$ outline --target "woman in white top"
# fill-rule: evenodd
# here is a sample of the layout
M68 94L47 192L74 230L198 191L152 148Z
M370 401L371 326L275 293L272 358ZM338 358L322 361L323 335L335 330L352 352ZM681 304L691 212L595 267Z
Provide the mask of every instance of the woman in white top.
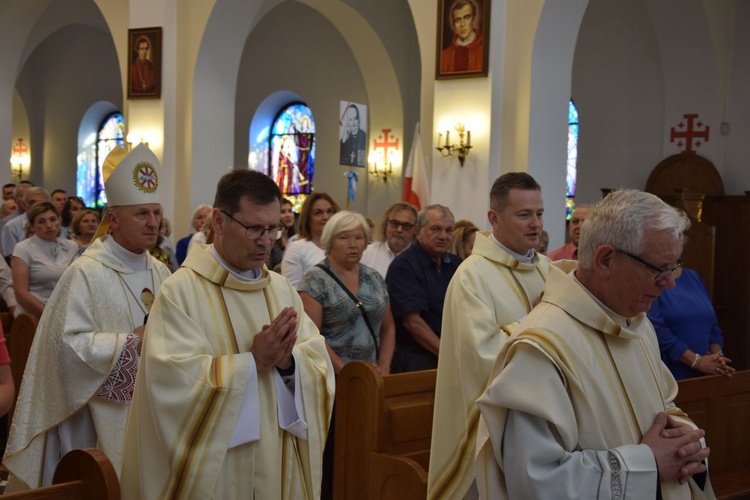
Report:
M63 272L76 256L79 247L76 242L60 238L60 216L54 205L49 202L39 202L33 206L28 213L29 227L35 235L15 245L11 261L13 284L17 302L15 313L16 317L25 312L41 317L45 305Z
M281 274L286 277L295 288L309 269L325 258L325 253L321 245L321 236L326 223L332 216L340 210L339 206L328 194L317 192L310 195L305 201L301 210L297 233L299 238L287 246L281 265Z

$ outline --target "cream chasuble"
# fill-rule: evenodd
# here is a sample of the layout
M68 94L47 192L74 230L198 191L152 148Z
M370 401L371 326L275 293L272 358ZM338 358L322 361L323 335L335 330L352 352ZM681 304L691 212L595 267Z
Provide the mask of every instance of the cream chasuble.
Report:
M620 326L570 274L566 274L553 266L550 270L542 302L520 325L504 347L492 372L490 385L477 403L481 412L477 443L477 486L483 498L499 499L508 498L502 466L504 458L502 444L508 409L542 418L554 430L567 453L590 450L610 450L613 456L622 458L631 455L628 448L639 444L659 412L664 411L679 420L691 423L685 414L673 404L679 386L660 360L657 342L653 328L644 313L632 319L627 327ZM651 459L651 469L632 469L633 474L612 475L604 484L613 490L602 497L621 492L621 498L642 498L642 492L656 493L656 461ZM660 483L663 499L715 498L708 482L704 494L691 478L688 484ZM598 484L579 484L574 473L567 484L548 484L548 492L553 496L572 489L580 492L582 498L595 497ZM539 473L534 464L528 464L528 474ZM622 468L627 471L628 462Z
M443 323L436 385L427 498L464 498L474 479L476 433L479 413L475 403L486 387L490 371L502 347L509 336L509 326L529 313L542 291L550 262L545 256L537 256L529 263L520 262L497 244L489 235L478 232L472 254L461 265L452 279L447 291L444 304Z
M286 279L264 268L260 280L248 282L236 279L211 256L206 248L200 247L192 250L182 267L164 284L151 312L129 420L121 485L124 499L208 498L311 499L320 496L321 461L333 404L334 376L323 338L304 312L299 296ZM308 438L302 439L282 429L279 419L275 368L257 375L257 385L260 422L260 439L231 447L245 397L252 356L248 355L255 335L289 304L298 312L298 340L293 352L296 362L295 392L301 393Z
M4 461L12 473L29 487L41 487L46 443L49 431L56 432L57 427L82 411L89 412L92 420L82 419L93 423L98 446L108 457L119 473L129 401L111 401L99 396L103 387L111 385L110 375L115 368L133 330L143 322L143 314L138 312L135 319L131 310L130 291L121 278L135 273L121 262L104 243L106 237L94 241L84 254L70 265L58 283L41 317L30 353L19 396ZM149 256L146 263L147 282L153 282L154 293L170 273L165 266Z

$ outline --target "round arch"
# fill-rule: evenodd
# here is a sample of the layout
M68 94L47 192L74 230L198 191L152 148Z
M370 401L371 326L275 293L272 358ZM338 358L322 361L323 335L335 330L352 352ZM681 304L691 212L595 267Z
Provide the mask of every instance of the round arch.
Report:
M192 166L189 202L194 205L205 197L205 186L214 185L227 166L233 165L236 141L247 141L247 136L237 137L233 122L227 119L226 112L234 109L237 91L236 87L239 65L246 39L269 11L283 2L277 0L218 0L209 17L196 61L192 102L192 143L189 162ZM317 11L331 23L344 39L356 59L364 81L367 103L371 110L370 117L370 129L390 128L403 137L404 123L404 102L398 76L381 36L361 13L343 1L319 0L303 0L298 3Z

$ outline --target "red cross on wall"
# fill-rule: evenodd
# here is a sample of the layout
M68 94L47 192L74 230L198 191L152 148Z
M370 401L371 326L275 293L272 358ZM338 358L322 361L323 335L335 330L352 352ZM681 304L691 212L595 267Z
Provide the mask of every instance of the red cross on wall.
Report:
M392 147L397 151L399 147L399 139L392 136L389 142L389 136L392 129L382 129L381 134L379 134L378 139L373 140L373 149L383 149L383 157L387 162L389 157L388 153L388 149Z
M699 119L696 123L694 119L698 118L698 113L693 114L684 114L683 119L676 128L672 127L670 131L670 142L674 143L677 138L678 140L676 144L684 153L695 154L693 147L698 148L702 145L701 139L707 143L709 139L709 126L705 126L703 130L697 130L704 127L704 124Z
M12 156L17 157L28 154L28 146L24 144L24 138L18 138L16 144L12 148Z

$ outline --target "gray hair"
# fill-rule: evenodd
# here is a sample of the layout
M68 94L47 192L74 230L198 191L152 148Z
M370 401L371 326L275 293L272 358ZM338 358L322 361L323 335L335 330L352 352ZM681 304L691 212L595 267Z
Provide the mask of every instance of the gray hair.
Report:
M631 189L613 191L591 209L581 228L581 235L578 247L579 265L583 270L592 270L594 254L598 247L608 244L618 249L637 255L643 251L645 234L649 231L671 231L677 240L691 224L685 213L670 206L653 194Z
M24 203L27 203L30 197L35 195L44 194L45 196L45 200L49 200L50 196L49 192L45 188L41 187L29 187L24 193Z
M195 218L199 212L205 209L212 210L213 208L211 205L207 204L199 204L193 212L192 216L191 217L191 223Z
M450 216L455 222L455 218L449 208L439 204L434 204L426 207L419 212L417 218L417 223L420 227L424 226L427 219L428 213L431 211L435 211L440 213L441 217L446 217Z
M325 250L325 255L329 255L334 240L337 235L343 232L350 231L362 227L365 238L365 242L369 241L370 235L370 228L365 218L360 214L344 210L336 213L328 220L323 229L321 237L321 244Z

